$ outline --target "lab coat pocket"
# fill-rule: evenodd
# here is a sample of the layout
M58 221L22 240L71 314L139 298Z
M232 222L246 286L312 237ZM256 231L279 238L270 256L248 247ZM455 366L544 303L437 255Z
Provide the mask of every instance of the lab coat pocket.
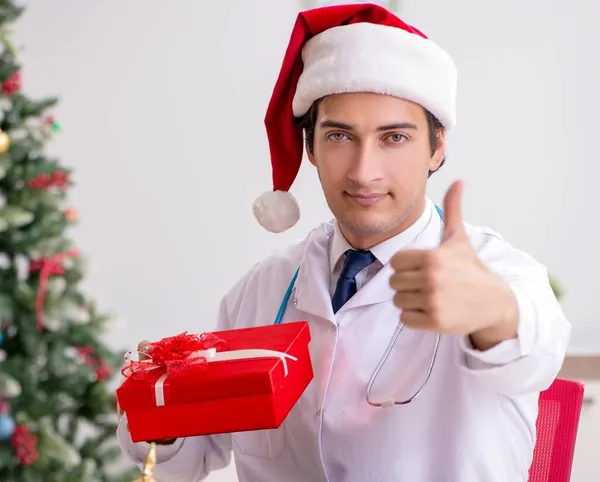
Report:
M279 456L285 447L286 441L285 424L278 429L268 429L234 433L232 437L235 443L243 454L256 457L267 458L275 458Z

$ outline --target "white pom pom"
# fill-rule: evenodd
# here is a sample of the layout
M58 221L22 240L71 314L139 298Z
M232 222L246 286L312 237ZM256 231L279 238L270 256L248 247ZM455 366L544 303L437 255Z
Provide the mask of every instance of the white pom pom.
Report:
M259 224L269 231L275 233L279 233L285 231L295 225L300 217L300 211L298 203L291 193L284 191L271 191L263 194L256 199L253 204L253 213Z

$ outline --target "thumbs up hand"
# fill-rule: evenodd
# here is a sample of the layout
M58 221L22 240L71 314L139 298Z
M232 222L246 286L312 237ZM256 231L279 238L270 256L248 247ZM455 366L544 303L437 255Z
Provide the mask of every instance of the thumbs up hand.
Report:
M444 199L444 226L440 247L430 250L406 250L398 252L390 261L394 271L389 284L395 291L394 304L402 310L401 319L404 324L412 328L457 335L470 335L474 347L483 350L488 349L505 339L515 338L518 322L518 309L516 300L509 286L481 262L472 246L463 221L461 205L463 185L460 180L451 186Z
M465 229L462 214L462 198L463 184L461 181L457 181L450 187L445 196L444 201L444 229L441 244L455 243L465 244L470 246L470 241Z

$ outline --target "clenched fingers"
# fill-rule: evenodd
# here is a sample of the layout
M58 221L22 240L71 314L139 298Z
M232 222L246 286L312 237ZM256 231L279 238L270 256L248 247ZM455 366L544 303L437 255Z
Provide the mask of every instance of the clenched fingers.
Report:
M432 250L405 250L397 253L391 258L390 263L391 266L395 271L400 272L410 270L419 270L426 267L430 267L436 263L436 252Z
M402 312L400 318L403 323L410 328L422 330L428 330L435 331L435 324L431 317L427 314L420 311L412 310L407 310Z
M426 290L428 285L428 273L423 270L411 270L407 271L397 272L390 277L390 287L398 292L406 292Z
M395 306L403 310L408 310L427 311L429 295L426 293L416 291L414 292L404 292L396 293L393 300Z

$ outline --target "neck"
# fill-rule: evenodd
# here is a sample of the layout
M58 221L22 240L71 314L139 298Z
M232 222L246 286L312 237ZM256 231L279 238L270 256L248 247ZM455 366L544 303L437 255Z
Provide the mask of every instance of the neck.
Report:
M413 205L409 207L408 211L403 220L391 230L367 235L362 235L348 231L340 222L340 230L350 245L357 250L365 250L370 249L379 244L403 232L412 226L424 212L426 202L425 197L421 197Z

